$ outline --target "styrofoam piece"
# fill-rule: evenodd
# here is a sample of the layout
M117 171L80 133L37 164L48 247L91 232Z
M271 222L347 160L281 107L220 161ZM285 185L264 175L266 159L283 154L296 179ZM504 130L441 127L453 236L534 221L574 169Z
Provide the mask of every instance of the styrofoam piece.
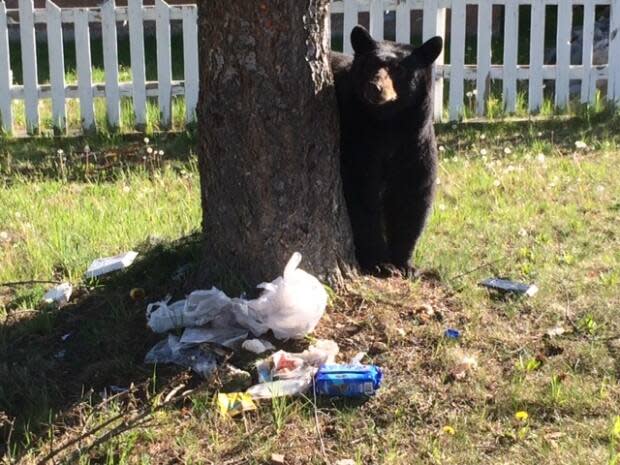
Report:
M116 271L121 270L130 266L138 255L138 252L130 251L123 254L111 257L102 258L94 260L86 271L85 276L88 280L97 277Z

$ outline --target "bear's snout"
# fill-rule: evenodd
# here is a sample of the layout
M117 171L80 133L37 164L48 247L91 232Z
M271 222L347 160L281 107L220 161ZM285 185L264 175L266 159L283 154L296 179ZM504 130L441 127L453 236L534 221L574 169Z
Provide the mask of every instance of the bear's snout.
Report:
M387 69L385 68L380 68L370 81L366 85L364 91L364 96L370 103L377 104L382 104L393 101L397 99L397 94L394 87L394 83Z

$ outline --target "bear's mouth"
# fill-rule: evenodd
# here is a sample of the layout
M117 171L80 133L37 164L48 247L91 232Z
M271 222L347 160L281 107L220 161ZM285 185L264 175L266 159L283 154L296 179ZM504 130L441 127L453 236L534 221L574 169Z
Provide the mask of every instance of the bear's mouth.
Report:
M378 95L369 95L368 93L364 93L364 98L369 104L381 106L392 102L396 101L398 97L396 93L385 93L385 92Z

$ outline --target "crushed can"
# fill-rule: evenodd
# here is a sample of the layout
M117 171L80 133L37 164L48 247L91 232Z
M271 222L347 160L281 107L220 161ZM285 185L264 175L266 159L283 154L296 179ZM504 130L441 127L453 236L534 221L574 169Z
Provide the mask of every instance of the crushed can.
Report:
M376 365L348 364L325 364L319 369L315 377L315 390L317 395L333 397L364 397L374 395L380 386L383 376L381 370Z

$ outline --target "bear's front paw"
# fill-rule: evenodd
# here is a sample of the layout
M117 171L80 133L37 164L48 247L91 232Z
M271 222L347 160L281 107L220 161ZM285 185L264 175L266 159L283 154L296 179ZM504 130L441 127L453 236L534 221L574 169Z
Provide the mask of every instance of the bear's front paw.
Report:
M392 278L397 277L407 279L414 277L415 273L415 269L408 265L402 266L398 266L391 263L384 263L376 266L371 274L377 277L382 278Z

